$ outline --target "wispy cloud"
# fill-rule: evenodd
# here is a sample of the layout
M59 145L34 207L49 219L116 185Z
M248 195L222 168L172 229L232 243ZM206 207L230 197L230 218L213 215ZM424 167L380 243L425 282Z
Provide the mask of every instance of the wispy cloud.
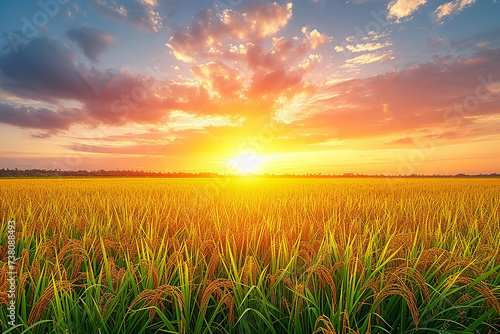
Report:
M435 10L435 14L436 14L438 20L443 20L445 17L455 15L459 13L468 7L472 6L476 1L477 0L454 0L441 5Z
M382 48L387 47L392 45L392 43L388 42L384 43L368 43L364 44L348 45L344 48L352 52L359 52L374 51Z
M341 67L346 68L350 68L355 67L359 65L364 65L376 62L388 60L391 58L392 52L374 52L376 53L371 53L363 54L354 58L348 59L344 65Z

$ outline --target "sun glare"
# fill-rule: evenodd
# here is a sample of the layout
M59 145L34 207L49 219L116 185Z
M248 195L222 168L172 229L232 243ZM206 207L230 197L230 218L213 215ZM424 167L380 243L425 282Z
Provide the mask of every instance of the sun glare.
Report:
M244 154L237 157L233 159L228 159L227 164L231 167L230 170L239 173L243 174L252 173L256 171L261 165L264 160L263 156L258 156L254 154L248 153L249 154Z

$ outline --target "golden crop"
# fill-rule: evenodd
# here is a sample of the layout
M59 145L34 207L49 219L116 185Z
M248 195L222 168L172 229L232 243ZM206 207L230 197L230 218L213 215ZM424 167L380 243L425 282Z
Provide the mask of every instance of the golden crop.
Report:
M47 332L122 333L165 331L195 333L287 333L337 332L348 333L415 333L420 330L491 333L499 330L500 308L500 179L124 179L0 179L0 210L2 218L0 260L0 304L7 304L7 221L16 220L16 242L18 289L16 304L18 330L34 325L30 330L37 333ZM2 314L2 331L9 320Z

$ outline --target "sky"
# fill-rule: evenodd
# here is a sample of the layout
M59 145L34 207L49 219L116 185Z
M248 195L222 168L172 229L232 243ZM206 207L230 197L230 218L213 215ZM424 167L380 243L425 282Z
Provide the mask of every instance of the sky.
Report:
M197 172L238 173L410 174L500 173L500 0L297 0L293 1L239 0L92 0L86 1L52 0L29 1L3 0L0 6L0 168L80 170L106 169Z

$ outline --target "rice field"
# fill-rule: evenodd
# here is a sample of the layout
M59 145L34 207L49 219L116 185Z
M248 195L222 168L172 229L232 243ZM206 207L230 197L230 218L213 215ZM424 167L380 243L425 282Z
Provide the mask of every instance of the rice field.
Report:
M6 179L0 180L0 211L2 222L0 229L0 327L4 333L372 333L499 333L500 326L500 179L240 179L222 180L200 179ZM15 244L15 282L9 279L9 239ZM9 316L12 299L15 307L14 321ZM15 221L15 230L9 227L11 220ZM14 285L15 297L10 294Z

